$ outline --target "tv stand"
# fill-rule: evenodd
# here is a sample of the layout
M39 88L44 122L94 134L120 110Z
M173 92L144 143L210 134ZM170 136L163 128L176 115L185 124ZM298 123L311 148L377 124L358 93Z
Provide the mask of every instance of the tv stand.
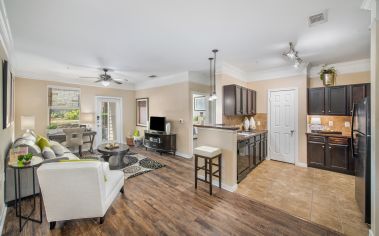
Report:
M145 129L143 144L146 149L150 149L159 152L160 154L165 153L172 153L175 157L176 151L176 134L170 133L172 134L169 134L162 132L146 131Z

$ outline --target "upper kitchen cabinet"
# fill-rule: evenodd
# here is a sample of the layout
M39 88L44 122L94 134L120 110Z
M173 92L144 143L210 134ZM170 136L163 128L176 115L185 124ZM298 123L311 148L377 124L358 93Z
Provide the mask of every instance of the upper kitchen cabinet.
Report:
M308 91L308 114L311 115L324 115L325 113L325 89L323 88L309 88Z
M228 116L241 115L254 115L256 112L256 92L252 90L236 85L225 85L223 88L223 111L224 115Z
M347 106L347 86L332 86L334 87L329 87L325 88L325 114L328 115L345 115L348 113Z
M364 83L366 84L359 84L349 85L348 88L348 110L350 116L352 114L353 104L358 102L364 98L370 96L370 84L368 83Z

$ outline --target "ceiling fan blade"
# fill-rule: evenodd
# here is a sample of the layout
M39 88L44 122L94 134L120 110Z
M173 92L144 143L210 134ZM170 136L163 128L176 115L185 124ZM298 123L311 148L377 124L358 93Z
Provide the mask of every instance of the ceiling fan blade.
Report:
M128 80L127 79L113 78L112 77L113 80L121 82L127 82Z
M81 78L90 78L91 79L96 78L96 79L100 77L78 77Z
M103 81L103 79L100 79L96 81L94 82L97 83Z
M117 84L122 84L122 82L117 81L113 79L112 80L113 82Z

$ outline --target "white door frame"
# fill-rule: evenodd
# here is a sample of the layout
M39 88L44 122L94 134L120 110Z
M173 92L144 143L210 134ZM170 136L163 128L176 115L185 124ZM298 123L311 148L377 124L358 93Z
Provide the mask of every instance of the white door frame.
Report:
M96 115L98 114L98 100L101 99L111 99L118 100L120 103L120 124L120 140L122 144L123 142L123 121L123 101L122 97L103 96L95 96L95 121L96 131L98 131L97 126L97 119ZM99 143L98 143L100 139L101 138L99 133L97 133L97 137L95 140L96 145L99 145Z
M268 89L267 98L267 121L268 129L270 132L270 127L271 107L270 96L271 92L286 91L294 91L294 116L295 122L294 127L295 133L294 131L295 136L294 153L295 157L294 158L294 163L296 166L298 162L299 148L299 136L298 115L298 88L296 87L291 87L289 88ZM268 146L269 150L267 155L267 159L269 160L272 158L270 157L271 151L270 152L271 145L271 136L269 131L268 134Z

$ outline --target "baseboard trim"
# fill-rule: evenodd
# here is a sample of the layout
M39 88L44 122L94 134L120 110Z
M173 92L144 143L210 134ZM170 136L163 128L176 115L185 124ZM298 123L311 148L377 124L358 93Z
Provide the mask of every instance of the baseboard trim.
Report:
M237 190L238 186L238 184L230 185L226 185L228 184L221 183L221 188L230 192L235 192ZM219 187L219 182L217 178L212 180L212 185L218 187ZM205 179L203 175L198 175L198 179L199 178L204 180Z
M372 236L374 236L374 234L372 230L373 229L369 229L369 234L367 235Z
M304 167L302 168L307 168L307 163L300 162L296 162L295 165L295 166Z
M1 212L0 227L0 232L3 232L3 228L5 221L7 211L7 207L4 203L3 211Z
M192 154L185 153L179 152L174 153L178 156L188 159L191 159L192 158Z

